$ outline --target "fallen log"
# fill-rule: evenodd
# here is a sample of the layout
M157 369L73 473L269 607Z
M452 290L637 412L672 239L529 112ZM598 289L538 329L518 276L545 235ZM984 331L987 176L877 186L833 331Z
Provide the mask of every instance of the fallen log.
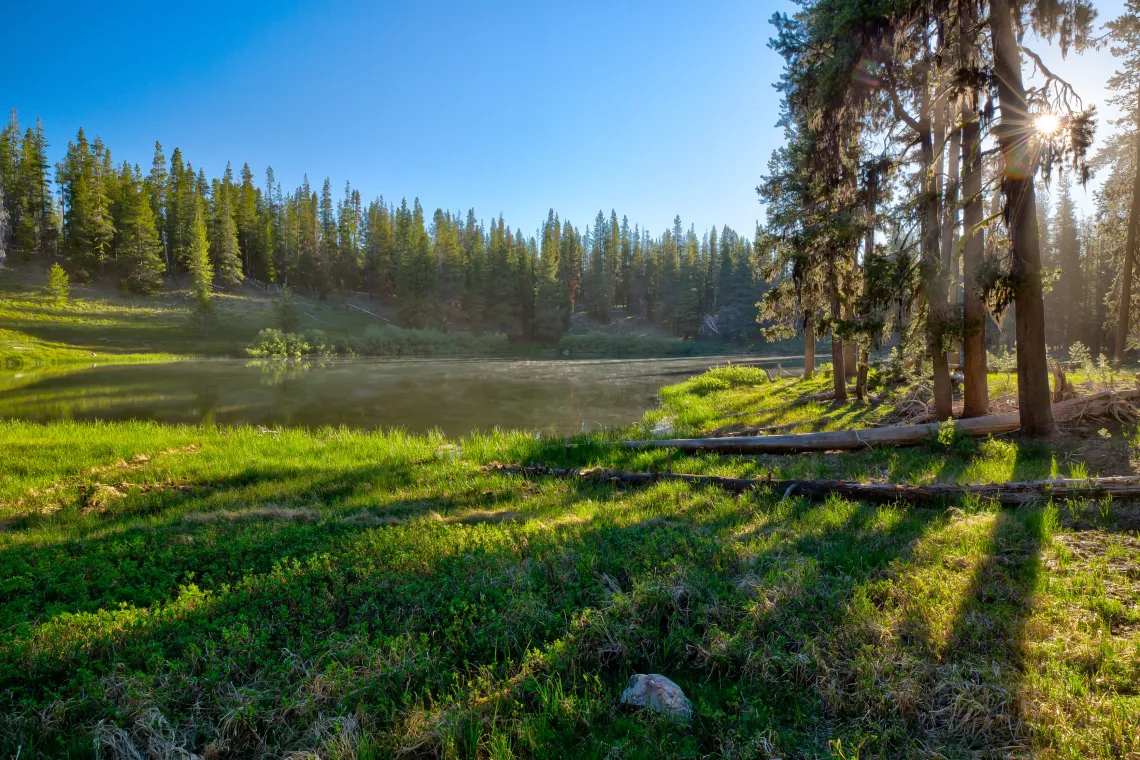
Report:
M710 451L747 454L858 450L886 446L908 446L922 444L938 434L944 424L953 424L956 429L968 435L978 437L1014 432L1019 429L1019 412L1010 413L957 420L952 423L934 423L787 435L745 436L726 438L665 439L628 441L623 444L631 448L673 448L686 451ZM1086 417L1111 414L1120 418L1118 408L1140 399L1140 389L1119 392L1106 391L1065 401L1052 405L1054 420L1082 420Z
M968 495L1010 506L1022 505L1041 500L1105 499L1118 500L1140 499L1140 476L1114 477L957 485L945 484L918 485L829 480L789 480L751 479L675 473L629 472L602 468L568 469L515 466L495 464L488 469L530 478L551 477L574 479L636 487L648 486L659 482L678 481L700 486L716 487L738 494L757 489L768 489L785 497L800 496L817 499L835 494L861 500L882 503L905 502L921 504L939 504Z
M813 424L812 420L803 420L774 426L745 428L736 430L726 429L719 429L712 432L709 436L718 438L725 437L735 437L755 435L763 435ZM826 418L819 420L826 421Z

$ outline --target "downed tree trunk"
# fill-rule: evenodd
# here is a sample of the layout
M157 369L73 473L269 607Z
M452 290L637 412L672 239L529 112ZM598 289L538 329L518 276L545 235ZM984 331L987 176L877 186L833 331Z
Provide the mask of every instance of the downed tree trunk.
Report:
M958 485L942 484L918 485L821 480L782 480L750 479L688 474L616 471L602 468L570 469L492 465L489 469L529 477L555 477L585 480L638 487L665 481L677 481L703 486L714 486L737 494L756 489L768 489L787 498L794 495L820 499L835 494L866 501L890 503L900 501L922 504L938 503L968 495L1006 505L1021 505L1043 499L1101 499L1124 500L1140 498L1140 476L1093 478L1080 480L1062 479L1040 481Z
M813 424L811 419L773 426L746 428L735 430L725 428L716 430L709 434L709 437L736 437L754 435L762 435L782 431Z
M935 423L801 434L717 438L675 439L628 441L623 445L633 448L672 448L688 451L714 451L726 453L758 454L870 449L879 446L905 446L921 444L936 435L944 424L952 424L965 434L977 437L1018 431L1020 424L1019 412L957 420L952 423ZM1058 421L1073 419L1079 421L1088 416L1111 414L1119 417L1115 407L1140 398L1140 389L1120 392L1106 391L1084 397L1072 399L1052 405L1053 418Z

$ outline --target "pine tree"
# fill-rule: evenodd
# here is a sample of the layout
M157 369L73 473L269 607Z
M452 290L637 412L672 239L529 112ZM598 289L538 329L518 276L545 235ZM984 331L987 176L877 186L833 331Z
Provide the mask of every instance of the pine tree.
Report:
M306 174L303 178L302 186L298 190L295 197L293 214L296 240L296 264L298 287L321 292L324 275L324 267L321 257L318 216L317 212L318 204L316 193L312 191Z
M1122 65L1107 82L1114 94L1108 101L1118 107L1124 115L1116 124L1130 137L1131 146L1121 151L1132 155L1130 194L1124 248L1121 258L1121 296L1118 296L1117 330L1114 351L1116 361L1121 362L1129 338L1134 276L1137 258L1140 254L1140 165L1140 0L1127 0L1125 13L1107 24L1112 40L1110 47L1112 54L1122 59Z
M1057 283L1059 294L1058 309L1053 315L1054 322L1059 326L1058 334L1060 345L1066 349L1077 341L1087 342L1087 337L1084 333L1081 297L1084 287L1084 281L1080 259L1080 243L1078 237L1078 224L1071 195L1071 183L1066 173L1060 177L1056 221L1056 237L1055 244L1059 274Z
M144 184L156 230L157 236L160 241L162 249L162 256L165 263L165 269L169 271L171 264L170 253L166 237L166 197L168 181L168 172L166 168L166 161L161 144L156 140L151 169Z
M620 249L619 282L615 298L616 302L621 304L628 312L633 298L634 280L634 271L633 250L631 240L631 234L628 217L622 216L620 231Z
M583 247L582 240L577 230L568 218L564 223L559 224L557 215L548 218L544 232L544 242L546 230L552 222L562 230L557 253L557 279L564 285L569 303L567 315L563 319L565 326L562 331L569 328L569 315L573 314L577 306L584 305L582 282Z
M684 253L680 262L679 277L674 314L672 321L674 332L685 338L695 338L699 332L701 318L702 270L699 259L698 244L695 233L691 232L685 238Z
M603 212L599 209L593 229L589 263L590 276L588 298L593 316L603 324L609 324L611 317L612 281L609 276L610 266L607 261L607 250L609 246L610 234L607 220Z
M233 211L230 198L234 191L233 185L226 186L215 181L213 193L213 210L211 222L211 263L213 271L225 287L240 285L244 279L242 268L241 254Z
M394 256L394 244L390 213L382 198L370 202L366 216L363 243L364 247L362 273L368 292L372 295L387 299L393 298L395 290L396 264Z
M337 211L337 241L338 255L336 275L337 283L342 292L356 289L361 265L361 231L363 223L360 193L352 189L350 184L346 181L344 199L339 203Z
M195 198L196 209L189 231L188 246L186 256L187 266L191 280L191 291L198 317L206 324L213 313L213 299L212 290L213 270L210 262L208 232L204 208L205 201Z
M258 191L253 182L253 175L248 163L244 163L241 172L241 184L231 196L231 204L244 273L255 278L271 280L271 261L265 237L263 221L259 212Z
M562 265L560 251L567 229L572 229L568 222L564 227L552 208L542 229L542 244L537 264L535 310L533 333L536 339L551 342L558 340L569 327L571 311L570 287L560 274L570 277Z
M486 278L487 274L486 249L483 229L476 219L474 209L469 209L466 218L466 223L460 238L465 270L462 308L471 324L482 324L484 317L484 312L487 305L485 295Z
M322 263L321 276L319 280L317 290L323 299L331 289L338 286L336 274L339 269L339 250L337 242L337 230L332 198L330 180L326 177L321 189L319 208L319 241L320 259Z
M0 180L0 269L3 269L7 255L7 247L9 234L8 229L8 214L4 189L3 182Z
M20 135L20 127L16 109L11 109L9 121L0 132L0 188L4 195L5 215L7 222L7 234L11 236L13 220L17 217L18 211L16 207L18 195L17 188L19 177Z
M153 199L143 185L137 165L134 172L125 172L120 181L120 205L117 217L118 224L116 257L122 276L121 286L131 293L150 294L161 289L165 267L162 260L162 250L153 213Z

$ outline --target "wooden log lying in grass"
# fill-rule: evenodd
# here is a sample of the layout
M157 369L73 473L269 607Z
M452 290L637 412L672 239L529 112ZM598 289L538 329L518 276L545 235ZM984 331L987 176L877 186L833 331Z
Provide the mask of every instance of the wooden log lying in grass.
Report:
M716 430L710 433L709 437L736 437L754 435L763 435L813 424L813 420L804 420L775 426L744 428L737 430L733 430L725 428ZM826 421L825 417L819 421Z
M941 503L966 496L971 496L1005 505L1020 505L1041 500L1105 499L1120 500L1140 499L1140 476L1093 478L1080 480L1060 479L1041 481L958 485L942 484L920 485L823 480L769 480L672 473L629 472L598 468L574 469L493 465L489 469L529 477L554 477L576 479L638 487L666 481L679 481L696 485L717 487L737 494L756 489L768 489L787 498L794 495L820 499L835 494L861 500L882 503L902 501L921 504Z
M881 446L906 446L922 444L937 434L945 423L904 425L858 430L847 430L800 434L714 438L645 440L624 442L625 446L633 448L655 447L694 451L710 451L747 454L774 453L793 453L868 449ZM1116 392L1107 391L1061 402L1052 406L1054 419L1058 421L1077 420L1109 414L1121 418L1117 407L1126 408L1128 403L1140 399L1140 389ZM970 436L980 437L1017 431L1019 427L1019 416L1017 412L965 419L953 422L955 428Z

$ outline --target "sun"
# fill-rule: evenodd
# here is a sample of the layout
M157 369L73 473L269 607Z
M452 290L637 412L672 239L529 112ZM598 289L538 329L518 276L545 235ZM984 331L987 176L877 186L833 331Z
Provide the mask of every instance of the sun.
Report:
M1061 118L1055 114L1049 113L1044 113L1037 116L1034 121L1034 127L1038 133L1047 136L1053 135L1057 133L1061 126Z

